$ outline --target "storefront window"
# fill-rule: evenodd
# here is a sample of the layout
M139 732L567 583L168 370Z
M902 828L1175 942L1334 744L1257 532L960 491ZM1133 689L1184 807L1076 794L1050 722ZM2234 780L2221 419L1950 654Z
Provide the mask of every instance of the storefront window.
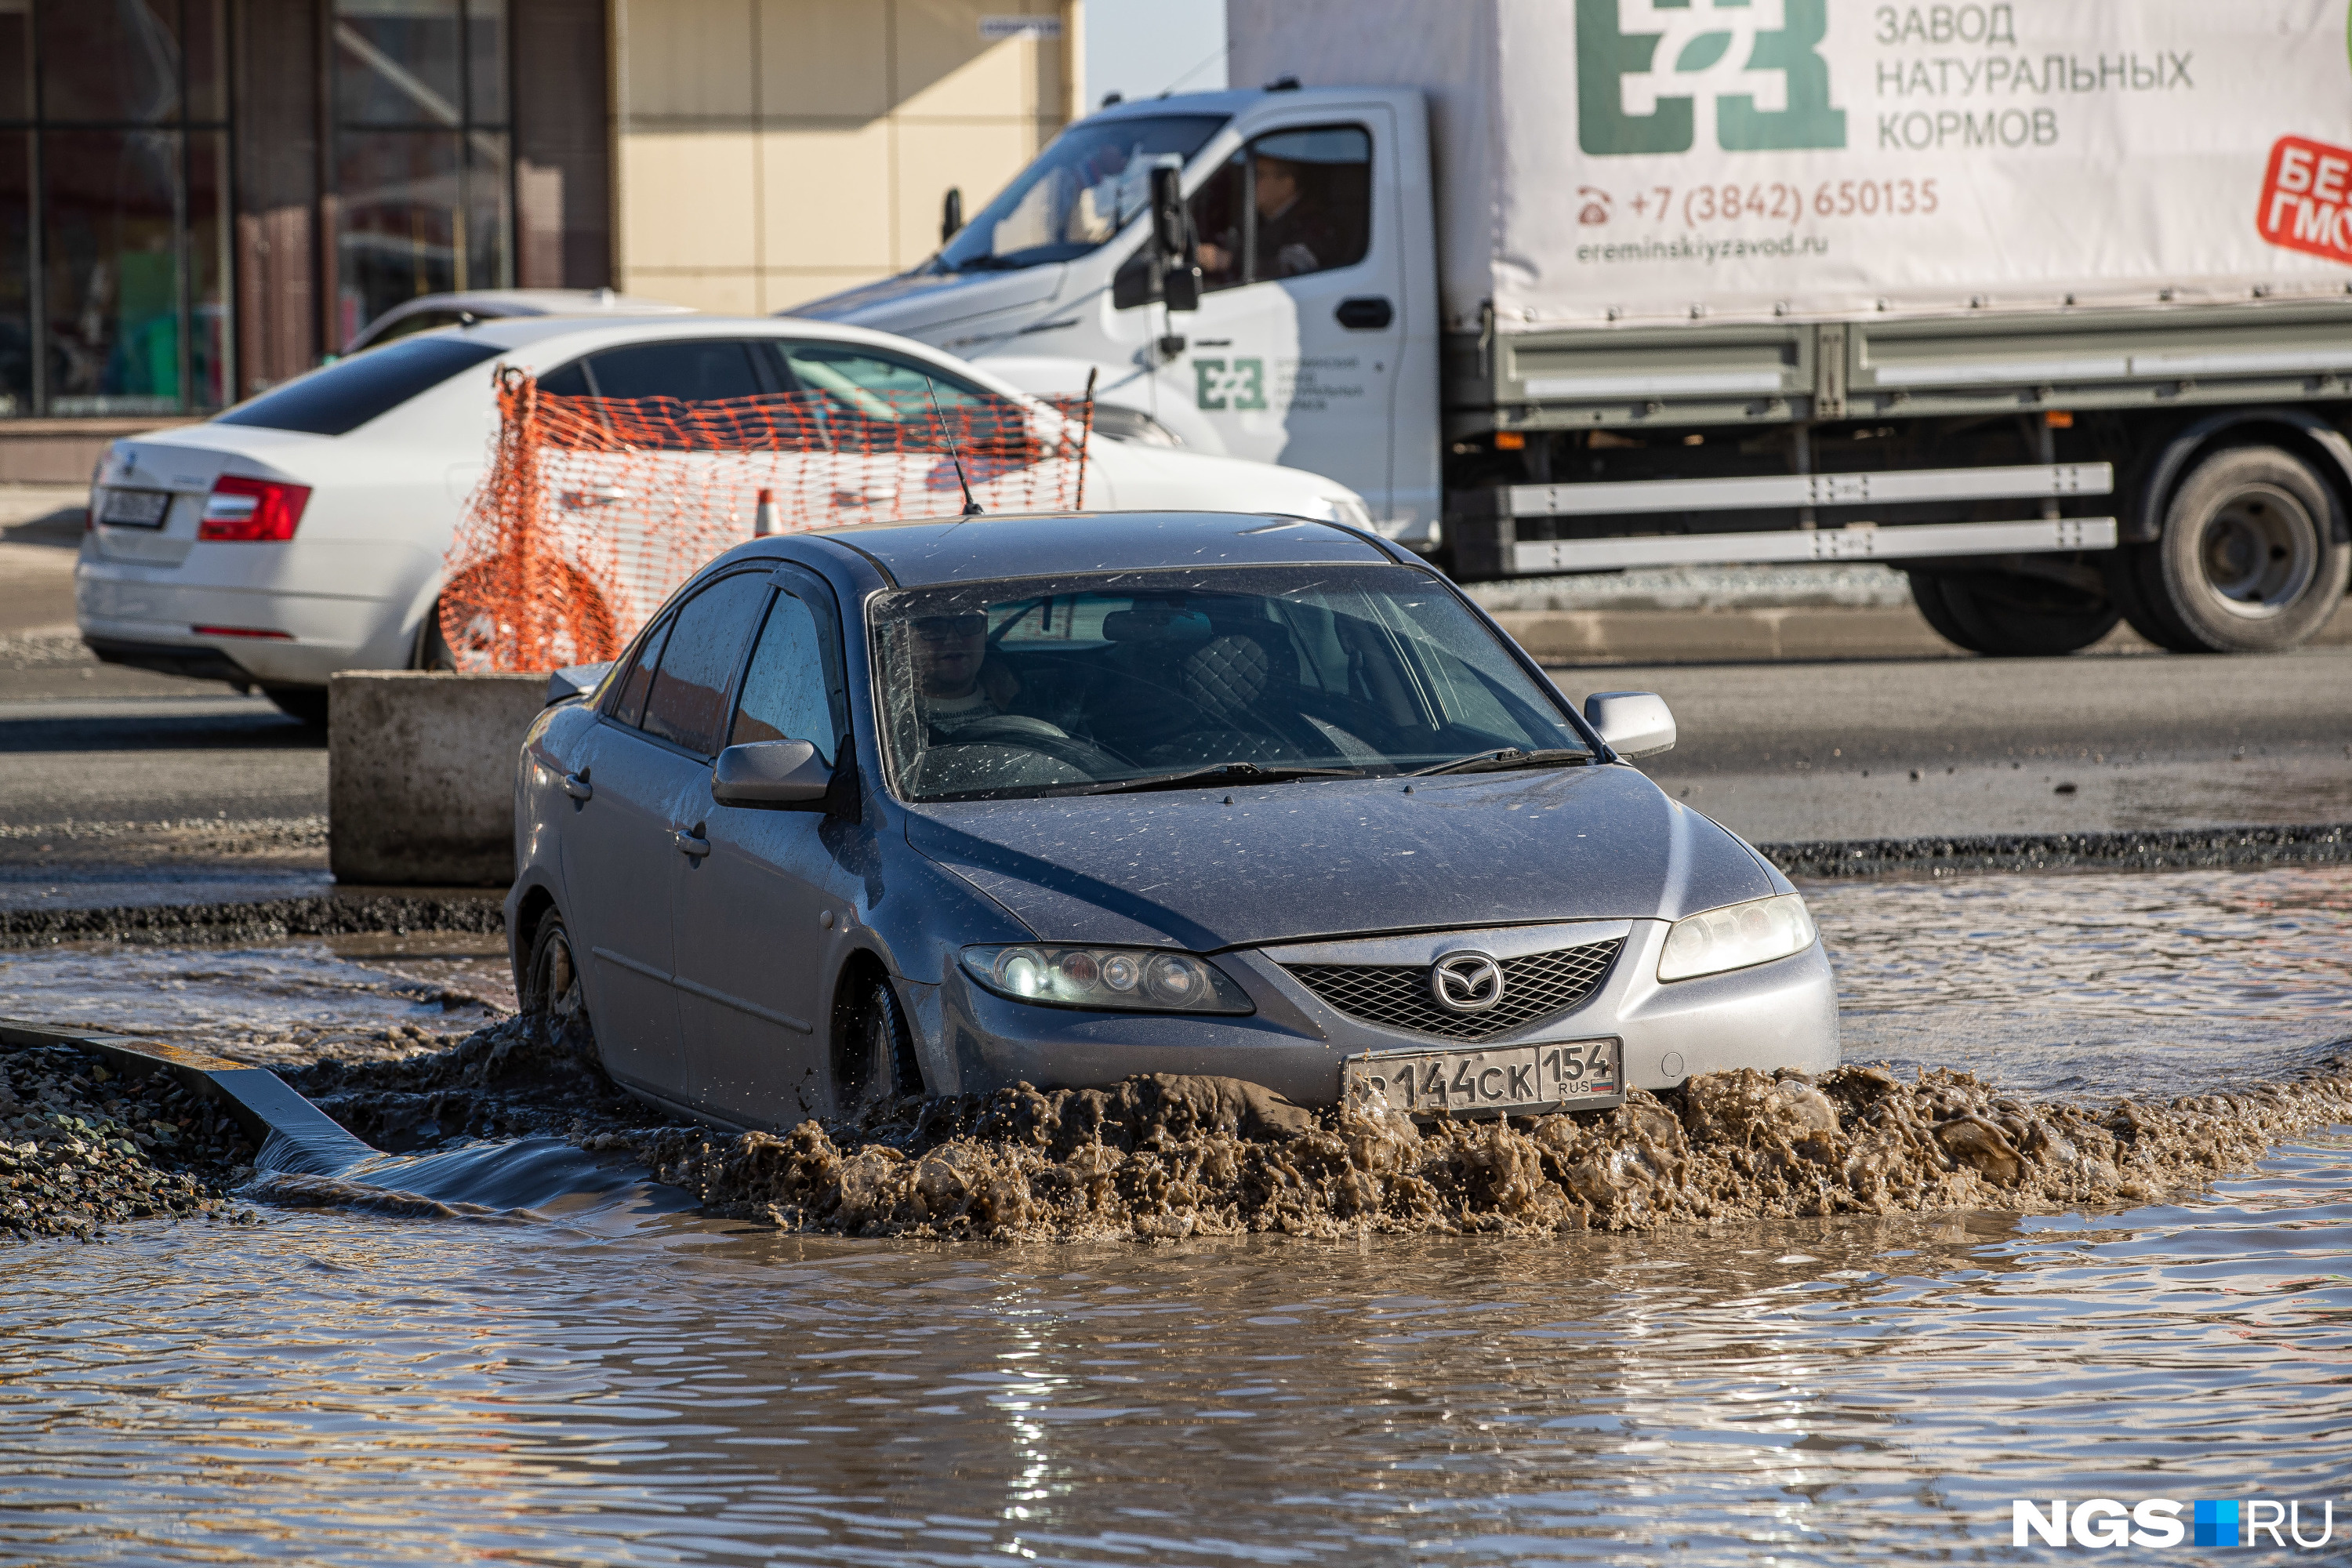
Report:
M334 0L335 182L338 197L338 334L346 342L385 310L425 293L511 286L512 265L504 0Z
M163 416L219 407L230 384L225 221L226 126L219 66L223 55L219 0L0 0L0 416Z
M0 418L21 416L32 412L31 289L29 269L31 136L25 132L0 132ZM1 12L0 24L8 18Z

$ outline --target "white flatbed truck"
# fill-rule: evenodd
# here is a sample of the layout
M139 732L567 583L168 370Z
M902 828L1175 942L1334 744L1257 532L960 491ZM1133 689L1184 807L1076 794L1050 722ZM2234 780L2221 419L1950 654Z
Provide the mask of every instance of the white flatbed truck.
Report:
M1109 105L1072 126L926 263L906 275L799 309L925 339L1045 395L1094 388L1102 433L1284 462L1339 479L1365 496L1379 527L1472 581L1678 563L1880 560L1905 570L1925 617L1951 642L1988 654L2062 654L2094 643L2122 619L2176 651L2278 650L2309 639L2344 599L2352 542L2352 82L2346 0L2057 0L1924 5L1803 0L1229 0L1233 75L1267 87Z

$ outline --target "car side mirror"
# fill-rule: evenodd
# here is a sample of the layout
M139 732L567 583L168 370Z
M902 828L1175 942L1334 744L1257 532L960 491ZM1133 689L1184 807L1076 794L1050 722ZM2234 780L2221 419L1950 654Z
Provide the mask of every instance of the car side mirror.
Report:
M551 706L558 702L585 697L593 692L612 667L611 661L564 667L551 672L543 706Z
M1665 702L1655 694L1643 692L1611 692L1591 694L1585 700L1583 711L1588 721L1608 745L1622 757L1632 759L1673 750L1677 739L1675 722Z
M833 780L833 771L807 740L784 740L731 745L720 752L714 765L711 790L713 801L721 805L812 810L822 810Z

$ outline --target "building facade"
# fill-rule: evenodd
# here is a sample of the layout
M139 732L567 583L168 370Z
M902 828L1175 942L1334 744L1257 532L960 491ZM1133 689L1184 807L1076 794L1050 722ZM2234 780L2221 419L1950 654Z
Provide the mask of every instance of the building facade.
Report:
M80 479L106 437L214 411L315 365L383 310L417 295L462 288L609 288L723 312L768 312L913 265L939 245L942 197L954 186L975 206L1008 179L1076 110L1076 0L0 0L0 479Z

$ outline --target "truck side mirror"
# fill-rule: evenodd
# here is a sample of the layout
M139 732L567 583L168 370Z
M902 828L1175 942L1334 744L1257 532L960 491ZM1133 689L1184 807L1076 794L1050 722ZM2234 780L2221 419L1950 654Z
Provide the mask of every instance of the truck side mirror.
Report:
M1163 297L1167 309L1172 311L1196 311L1199 308L1201 293L1202 273L1196 256L1188 254L1181 262L1164 272L1162 281Z
M1642 692L1604 692L1587 697L1583 710L1587 721L1612 750L1628 759L1670 751L1676 742L1676 725L1667 706L1656 694Z
M1202 277L1191 213L1181 190L1181 169L1164 164L1150 169L1152 247L1160 279L1160 296L1171 311L1190 311L1198 310Z
M961 187L950 187L946 191L943 200L940 231L940 241L943 246L953 238L964 225Z
M720 752L714 765L711 787L713 802L722 805L822 811L835 772L826 765L811 742L800 739L733 744Z

